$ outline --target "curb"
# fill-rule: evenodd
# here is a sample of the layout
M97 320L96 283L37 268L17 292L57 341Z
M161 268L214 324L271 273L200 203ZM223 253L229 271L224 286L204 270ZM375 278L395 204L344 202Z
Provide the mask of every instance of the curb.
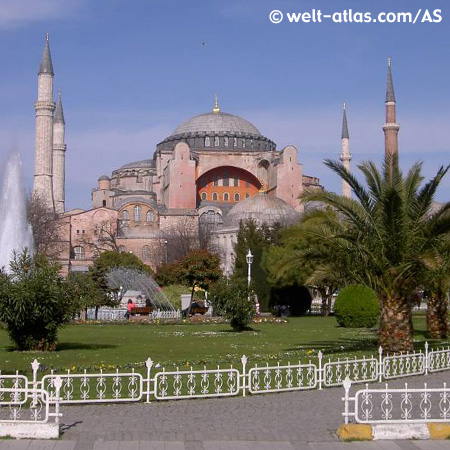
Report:
M450 438L450 421L447 423L416 423L394 424L377 424L373 425L365 424L342 424L337 431L337 434L342 441L357 441L380 440L411 439L430 440L442 440Z

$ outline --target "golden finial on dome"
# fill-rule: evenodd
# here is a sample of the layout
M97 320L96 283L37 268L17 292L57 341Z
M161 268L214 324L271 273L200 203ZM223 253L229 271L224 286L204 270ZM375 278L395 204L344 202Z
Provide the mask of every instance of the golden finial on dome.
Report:
M213 110L214 113L220 113L220 109L218 100L218 96L219 95L215 94L215 100Z

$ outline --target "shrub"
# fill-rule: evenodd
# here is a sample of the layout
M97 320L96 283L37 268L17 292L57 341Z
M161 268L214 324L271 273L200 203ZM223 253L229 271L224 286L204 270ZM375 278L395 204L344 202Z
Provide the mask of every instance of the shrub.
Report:
M10 338L20 350L55 350L58 330L60 326L68 321L73 313L74 296L68 289L68 285L59 275L60 265L49 262L43 255L32 258L25 252L19 256L15 256L11 264L11 274L0 274L0 319L6 324Z
M248 298L249 292L246 282L244 282L222 279L213 285L210 291L209 299L211 302L216 313L230 320L230 324L234 331L240 332L245 330L255 315L255 303Z
M362 285L352 285L345 288L339 293L335 303L335 314L338 324L343 327L354 328L373 327L377 322L379 315L379 302L373 290L366 286Z

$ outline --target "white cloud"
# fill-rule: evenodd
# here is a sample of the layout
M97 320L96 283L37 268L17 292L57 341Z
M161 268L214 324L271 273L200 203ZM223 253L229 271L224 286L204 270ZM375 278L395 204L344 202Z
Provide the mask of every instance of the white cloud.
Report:
M76 10L84 0L0 0L0 29L6 29L26 25L27 23L64 17Z

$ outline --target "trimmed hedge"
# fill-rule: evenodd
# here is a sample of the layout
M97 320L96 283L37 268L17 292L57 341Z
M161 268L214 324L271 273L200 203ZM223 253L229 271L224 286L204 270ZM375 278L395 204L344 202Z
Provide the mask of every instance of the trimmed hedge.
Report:
M348 328L369 328L375 326L379 317L379 302L373 290L366 286L362 285L352 285L345 288L339 293L335 303L335 316L339 325Z

